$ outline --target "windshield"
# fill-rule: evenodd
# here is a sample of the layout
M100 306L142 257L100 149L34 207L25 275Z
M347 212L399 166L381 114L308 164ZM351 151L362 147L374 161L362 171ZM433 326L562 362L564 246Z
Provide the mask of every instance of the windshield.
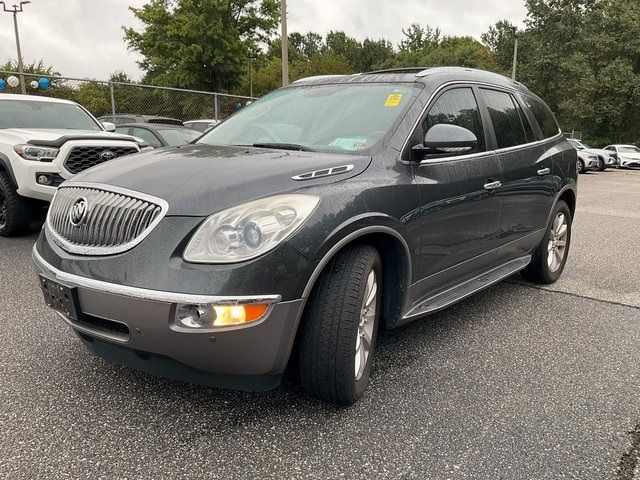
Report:
M102 131L100 127L87 112L77 105L44 101L2 100L0 104L0 129L13 128L56 129L68 129Z
M252 145L305 150L360 154L378 144L393 128L402 117L419 92L419 86L403 84L369 84L342 84L311 86L295 86L278 90L251 104L203 136L197 143L220 145Z
M201 135L201 132L185 128L183 129L157 129L158 133L165 139L166 143L170 146L183 145L189 143L197 138Z
M640 149L638 147L632 146L620 146L622 147L618 147L618 152L621 153L640 153Z

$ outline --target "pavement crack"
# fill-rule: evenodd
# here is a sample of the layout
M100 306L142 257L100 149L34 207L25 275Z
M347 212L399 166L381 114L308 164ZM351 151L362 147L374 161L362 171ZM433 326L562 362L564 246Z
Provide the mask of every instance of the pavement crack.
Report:
M640 306L609 300L606 300L588 296L565 291L547 288L542 286L529 284L516 281L512 281L506 280L505 283L521 286L527 288L535 289L548 292L557 293L577 298L585 299L593 301L610 305L621 306L635 309L640 310Z
M637 424L634 430L629 432L630 442L629 446L623 455L618 465L616 480L631 480L640 478L639 476L640 468L640 424Z

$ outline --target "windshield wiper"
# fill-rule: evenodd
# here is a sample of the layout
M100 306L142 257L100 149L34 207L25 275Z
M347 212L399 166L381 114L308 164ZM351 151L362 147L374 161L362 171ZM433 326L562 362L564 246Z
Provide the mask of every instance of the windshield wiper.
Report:
M291 143L254 143L252 147L263 148L270 148L287 150L300 151L313 151L313 150L303 145Z

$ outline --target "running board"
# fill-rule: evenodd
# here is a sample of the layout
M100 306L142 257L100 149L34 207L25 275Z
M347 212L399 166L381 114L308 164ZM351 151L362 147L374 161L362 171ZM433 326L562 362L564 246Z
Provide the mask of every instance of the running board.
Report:
M498 267L465 281L462 283L420 301L401 318L407 320L413 317L433 313L442 309L494 284L499 282L526 267L531 262L531 254L508 262Z

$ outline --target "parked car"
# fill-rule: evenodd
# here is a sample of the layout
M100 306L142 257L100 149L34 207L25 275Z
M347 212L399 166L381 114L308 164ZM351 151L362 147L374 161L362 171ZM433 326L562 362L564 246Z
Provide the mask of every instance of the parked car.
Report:
M201 119L199 120L190 120L184 122L184 126L190 128L203 132L209 130L217 125L221 122L220 120L210 119Z
M640 148L634 145L621 145L617 144L605 147L605 150L611 154L617 161L617 167L621 168L634 167L640 167Z
M598 156L594 154L586 152L583 150L578 150L577 153L578 160L577 161L577 169L579 174L585 173L589 170L599 170L600 160Z
M116 127L109 123L100 124L89 112L74 102L39 96L0 94L0 236L12 236L26 233L36 211L52 199L58 186L64 181L94 165L112 160L117 157L138 152L149 145L128 136L108 132Z
M114 116L110 115L105 115L97 119L101 121L112 122L116 125L120 125L132 123L147 123L154 124L177 125L181 125L184 123L180 120L175 118L158 116L129 114L119 114Z
M180 126L156 124L125 124L117 127L116 132L133 136L145 140L152 148L162 148L160 147L183 145L189 143L199 137L202 133L195 130Z
M568 138L567 140L578 150L590 154L598 156L598 165L596 170L603 171L607 168L616 166L617 162L615 158L610 155L606 150L593 148L589 146L585 143L581 141L576 139Z
M530 281L546 284L559 279L567 259L576 200L576 151L563 137L548 106L523 85L496 74L464 68L431 68L300 80L253 103L190 145L143 153L136 163L122 161L94 168L60 187L33 253L46 302L71 326L88 348L108 360L153 373L206 384L260 391L277 386L293 352L302 385L310 394L330 402L348 405L362 396L368 384L378 329L397 327L444 308L519 271Z

